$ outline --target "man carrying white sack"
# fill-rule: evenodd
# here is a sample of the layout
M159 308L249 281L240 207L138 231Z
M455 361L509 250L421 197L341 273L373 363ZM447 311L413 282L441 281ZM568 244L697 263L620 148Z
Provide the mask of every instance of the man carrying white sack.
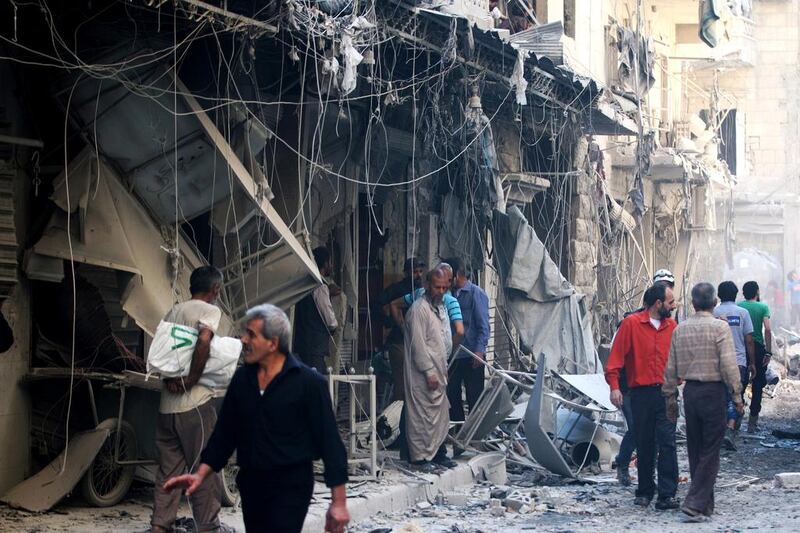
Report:
M167 492L162 488L165 480L188 471L193 472L200 466L199 457L209 438L217 421L217 414L213 405L214 389L199 383L209 357L211 341L219 326L222 312L214 303L219 295L222 287L223 275L216 267L204 266L193 270L190 279L191 300L176 305L168 312L162 321L190 327L199 331L187 377L164 378L155 438L159 466L155 481L153 514L151 520L152 532L172 531L181 495L179 491ZM197 532L220 531L219 514L222 485L218 474L214 474L200 489L191 495L190 501Z

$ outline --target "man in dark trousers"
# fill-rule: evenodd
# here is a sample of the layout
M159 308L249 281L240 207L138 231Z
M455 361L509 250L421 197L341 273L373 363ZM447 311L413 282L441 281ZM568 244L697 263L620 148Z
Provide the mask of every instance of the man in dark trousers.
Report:
M193 354L188 376L164 380L155 432L155 444L158 460L151 527L154 533L160 533L172 530L180 502L180 494L167 492L162 487L163 482L170 477L192 471L197 467L202 449L206 445L217 420L217 414L214 404L215 390L199 383L210 354L210 342L218 330L222 314L220 308L214 305L221 291L223 276L219 270L210 265L194 269L190 277L190 300L177 304L164 316L164 321L197 329L199 333ZM214 474L202 488L193 493L190 502L198 532L218 531L220 527L218 516L222 486L219 476Z
M676 305L672 289L662 284L656 284L649 288L644 295L645 310L631 315L624 319L615 337L606 367L605 376L611 390L610 401L620 409L624 402L619 382L621 369L625 370L634 422L638 463L638 484L634 504L647 508L656 492L654 475L656 452L658 456L658 498L656 504L658 510L676 509L679 505L675 497L678 479L678 468L675 438L675 424L667 419L665 402L661 392L672 333L677 324L670 316Z
M708 283L699 283L692 288L692 304L696 312L674 330L662 391L667 403L667 416L674 425L678 420L678 385L680 381L686 382L683 393L684 401L688 452L691 477L691 484L681 509L695 521L699 521L712 514L714 509L714 487L719 468L719 453L726 431L726 406L728 393L733 400L737 412L742 413L741 380L731 329L726 322L713 317L716 298L714 287Z
M324 374L328 373L325 359L329 354L330 339L338 324L331 302L331 293L328 284L325 281L295 305L295 332L293 348L303 362L308 366ZM316 263L323 278L329 277L334 269L330 252L324 247L317 247L312 252ZM335 374L339 369L334 369Z
M346 451L339 435L325 378L299 361L288 350L291 333L290 323L285 313L273 305L265 304L250 309L245 316L245 330L241 338L245 364L236 371L226 394L217 425L201 457L202 463L196 473L174 477L164 484L165 491L185 487L188 496L200 489L207 477L223 468L235 449L240 470L236 479L242 502L242 510L246 531L300 533L312 497L314 484L313 461L322 457L325 468L324 477L332 496L326 519L325 532L343 533L349 520L345 488L348 476Z
M385 344L391 366L393 389L393 401L400 401L404 399L404 361L405 357L404 344L404 335L401 324L394 320L390 311L392 302L422 287L422 279L425 272L425 262L412 257L407 259L404 264L404 271L405 277L401 280L390 285L383 291L380 301L385 318L385 326L390 328Z
M488 297L484 290L470 281L471 272L460 258L452 258L445 261L452 267L454 274L454 294L460 306L463 320L464 335L462 345L480 358L484 360L490 333ZM484 389L485 369L483 364L464 351L458 351L458 347L454 347L455 358L450 365L448 376L447 393L450 404L450 421L465 421L465 416L462 395L462 387L465 388L467 404L471 412ZM457 456L463 451L455 446L453 456Z
M629 486L631 482L629 467L633 454L636 449L635 438L635 428L627 384L627 380L624 369L620 370L619 380L620 390L623 396L623 400L621 408L626 422L627 428L626 432L620 445L619 452L614 462L617 472L617 478L619 483L624 486ZM668 269L659 269L655 274L653 280L653 284L661 284L672 289L674 288L674 276ZM624 313L623 319L635 313L645 311L645 306L638 309ZM618 329L621 323L617 325Z
M718 295L720 302L713 312L714 317L725 320L729 325L733 338L742 389L746 387L752 377L756 375L755 360L755 350L753 338L753 326L749 312L735 303L738 292L738 288L733 281L724 281L718 285ZM723 444L727 449L735 451L737 447L735 443L741 419L740 415L734 407L736 401L729 399L727 412L728 428ZM743 394L740 398L743 404Z
M755 375L751 381L751 387L752 393L747 432L752 433L758 432L758 422L763 394L763 390L766 384L766 371L772 355L772 336L770 320L770 310L766 303L760 301L760 291L757 281L748 281L743 286L742 290L745 301L739 302L739 306L745 309L749 312L752 321L753 331L752 337L754 342L755 352Z

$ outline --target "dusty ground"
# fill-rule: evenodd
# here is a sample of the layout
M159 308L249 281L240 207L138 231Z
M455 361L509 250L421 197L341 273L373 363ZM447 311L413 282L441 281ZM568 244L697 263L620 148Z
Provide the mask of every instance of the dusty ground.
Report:
M547 477L528 487L524 476L510 476L509 489L531 497L531 502L522 513L506 512L494 517L487 503L487 493L491 489L482 487L461 491L468 499L466 506L456 507L445 504L419 507L394 515L378 516L366 523L356 524L353 530L362 533L391 528L395 532L461 532L526 531L561 532L658 531L662 533L692 531L800 531L800 502L798 491L773 488L773 477L777 472L800 471L800 442L778 441L769 435L773 428L800 432L800 382L783 382L774 399L766 398L762 411L764 440L740 439L737 452L723 452L720 476L717 483L716 502L717 511L711 522L700 524L683 523L684 515L678 511L658 512L652 506L646 511L632 505L634 487L624 488L613 482L606 482L611 476L599 476L600 483L568 485L558 478ZM678 445L681 476L688 476L688 464L684 445ZM685 481L679 488L679 498L687 492L688 485ZM756 478L753 483L741 483Z
M598 477L599 483L568 485L556 477L511 474L508 489L531 498L523 513L506 512L494 517L488 502L490 486L477 486L461 491L465 498L458 507L444 502L420 505L404 512L391 515L378 514L351 527L354 532L457 532L532 531L557 532L658 531L663 533L689 531L740 531L753 530L800 531L800 497L799 491L773 488L773 475L780 472L800 471L800 442L778 441L768 434L774 429L800 431L800 382L782 382L775 399L766 398L762 415L764 429L761 434L763 440L741 440L738 452L723 452L721 476L717 484L717 513L708 524L685 524L681 513L639 509L632 506L633 488L622 488L607 475ZM151 506L150 488L142 486L134 489L123 503L112 508L100 509L87 507L78 497L68 498L50 513L36 514L0 507L0 531L43 532L47 531L142 532L147 530ZM222 515L223 522L243 531L240 509L225 509ZM683 445L678 447L682 477L689 474ZM185 502L180 510L183 517L190 514ZM686 493L687 484L682 482L678 497ZM753 478L759 478L752 483L743 483Z

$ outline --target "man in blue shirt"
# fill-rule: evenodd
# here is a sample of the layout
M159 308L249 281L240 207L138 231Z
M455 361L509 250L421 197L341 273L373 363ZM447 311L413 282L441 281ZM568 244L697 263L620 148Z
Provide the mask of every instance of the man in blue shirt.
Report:
M714 310L713 315L726 321L730 327L733 338L742 387L741 403L744 403L744 390L748 384L750 379L756 375L755 356L755 349L753 337L754 328L749 312L735 303L738 292L738 288L733 281L723 281L718 287L717 291L720 303ZM741 419L735 408L734 401L728 392L727 404L728 402L727 412L728 428L722 445L731 450L736 451L735 443Z
M481 358L485 357L490 331L488 301L488 297L483 290L469 280L471 273L461 259L454 258L444 261L453 267L454 275L454 295L460 304L464 329L463 346ZM465 421L465 416L462 398L462 387L466 389L466 397L469 410L473 409L484 388L484 365L475 359L468 353L462 351L457 353L449 369L447 392L450 403L450 421ZM454 450L455 456L462 450Z
M455 349L462 341L464 334L463 318L458 300L449 291L444 294L442 303L446 310L450 324L450 333L452 336L452 345ZM425 293L425 287L420 287L392 301L390 305L390 312L394 322L404 328L404 317L405 313L417 299L421 298ZM453 285L453 268L448 264L443 262L436 266L442 269L448 276L448 284Z

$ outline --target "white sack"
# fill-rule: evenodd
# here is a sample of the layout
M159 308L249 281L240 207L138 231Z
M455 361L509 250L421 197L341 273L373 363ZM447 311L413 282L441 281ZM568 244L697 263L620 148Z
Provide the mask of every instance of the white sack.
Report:
M147 360L147 374L155 372L160 374L163 378L188 376L194 350L199 334L197 329L172 323L161 321L158 326L149 350ZM210 344L210 355L199 383L214 388L223 388L227 387L235 371L242 347L239 339L214 335Z

